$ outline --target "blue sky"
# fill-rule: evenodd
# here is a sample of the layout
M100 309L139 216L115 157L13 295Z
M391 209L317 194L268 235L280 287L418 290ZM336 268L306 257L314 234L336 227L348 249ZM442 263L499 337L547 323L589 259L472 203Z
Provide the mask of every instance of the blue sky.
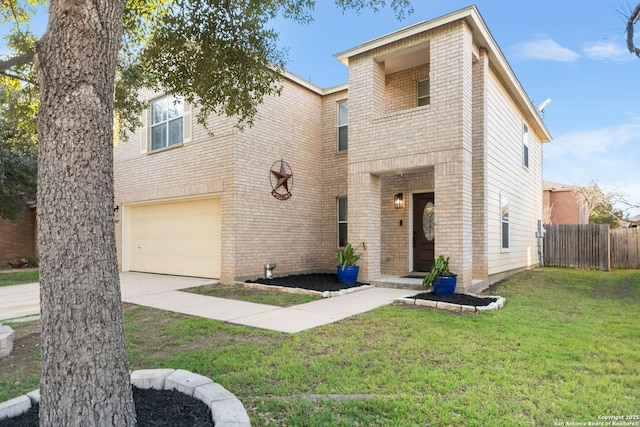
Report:
M626 192L635 203L640 203L640 111L638 83L640 60L626 51L626 17L637 2L624 0L513 0L509 1L477 0L476 5L493 36L535 106L549 98L553 99L545 111L544 120L554 139L544 146L544 179L571 185L588 185L594 181L605 189ZM469 1L447 0L413 0L414 14L399 22L389 8L377 12L365 11L360 14L340 11L331 0L318 0L313 23L304 25L282 19L273 22L280 35L280 45L288 49L287 70L325 89L347 82L347 68L336 60L332 55L359 45L363 42L418 22L431 19L471 5ZM44 29L44 16L39 16L39 32Z
M357 14L352 12L342 13L330 0L320 0L314 15L315 21L308 26L278 19L275 24L280 34L281 45L289 48L287 69L321 87L325 88L347 82L347 69L332 56L371 39L424 20L428 20L475 4L496 41L534 105L539 106L547 97L552 99L545 112L544 120L554 139L544 146L544 179L571 185L588 185L594 181L603 188L626 192L634 202L640 203L640 110L638 77L640 73L640 59L626 51L626 17L637 2L622 0L573 0L501 1L413 0L414 14L399 22L390 10Z

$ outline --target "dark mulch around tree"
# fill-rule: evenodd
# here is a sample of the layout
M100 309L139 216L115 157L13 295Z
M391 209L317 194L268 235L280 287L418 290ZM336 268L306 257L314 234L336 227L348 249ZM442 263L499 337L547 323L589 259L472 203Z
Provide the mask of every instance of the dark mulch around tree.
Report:
M132 386L136 411L138 427L214 427L210 409L202 401L175 390L169 390L139 389ZM29 411L19 416L0 420L0 427L39 427L38 405L34 405Z
M475 306L487 306L493 302L497 301L497 298L489 297L477 297L463 294L439 295L430 292L426 292L415 295L406 298L410 298L446 302L462 305Z
M262 278L255 280L248 280L247 283L253 283L294 288L299 288L323 292L326 291L336 291L366 285L357 281L354 285L346 285L339 282L336 274L328 273L313 273L311 274L302 274L279 277L275 277L271 279L266 279Z

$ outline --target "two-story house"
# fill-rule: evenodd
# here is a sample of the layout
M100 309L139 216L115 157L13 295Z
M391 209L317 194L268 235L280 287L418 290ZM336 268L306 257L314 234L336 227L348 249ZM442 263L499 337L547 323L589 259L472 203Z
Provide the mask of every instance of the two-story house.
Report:
M213 135L193 121L195 108L160 94L146 93L151 106L143 117L144 127L114 149L118 246L122 270L220 278L224 282L263 275L265 262L276 263L275 275L336 270L335 251L347 241L367 244L360 262L360 282L378 282L386 277L428 271L437 255L451 256L451 269L458 274L458 291L478 291L493 282L537 263L536 225L542 218L542 144L550 140L550 135L474 6L408 27L335 55L350 69L348 83L324 90L285 72L281 96L268 98L259 110L254 127L239 132L230 118L210 117L208 126Z

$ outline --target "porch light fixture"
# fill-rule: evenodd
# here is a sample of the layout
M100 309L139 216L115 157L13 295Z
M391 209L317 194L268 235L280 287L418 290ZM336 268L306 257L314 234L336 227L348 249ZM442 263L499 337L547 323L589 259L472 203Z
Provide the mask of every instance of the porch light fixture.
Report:
M403 194L401 193L399 193L394 196L394 205L395 209L401 209L404 207Z

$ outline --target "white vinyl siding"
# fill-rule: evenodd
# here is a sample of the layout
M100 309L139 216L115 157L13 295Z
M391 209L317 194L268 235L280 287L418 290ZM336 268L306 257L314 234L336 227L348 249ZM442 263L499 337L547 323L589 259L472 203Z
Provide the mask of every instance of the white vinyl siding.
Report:
M524 167L528 168L529 166L529 130L526 124L523 124L522 142L523 150L523 163Z
M486 150L487 162L487 210L490 214L487 222L488 232L488 254L490 275L535 265L537 261L537 242L535 236L537 223L542 211L542 146L536 134L528 126L528 168L523 168L523 122L521 113L508 94L503 88L493 72L490 72L487 88L487 146ZM501 192L509 194L509 199L508 252L502 249Z

